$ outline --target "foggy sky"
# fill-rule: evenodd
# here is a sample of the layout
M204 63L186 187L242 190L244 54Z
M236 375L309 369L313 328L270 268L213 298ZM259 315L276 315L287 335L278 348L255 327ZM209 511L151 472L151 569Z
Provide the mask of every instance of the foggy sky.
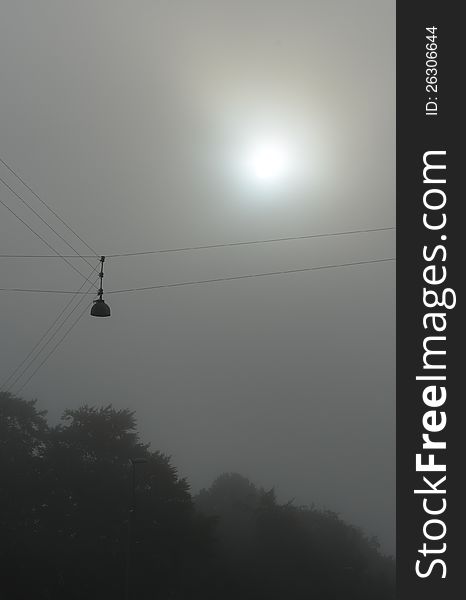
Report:
M395 2L390 0L239 0L143 1L2 0L0 23L0 154L100 255L391 226L395 224ZM238 471L263 487L275 486L280 500L329 508L380 538L384 551L394 553L395 479L395 263L382 263L304 273L106 296L113 312L110 319L83 318L23 391L56 419L64 409L85 403L134 408L143 438L169 455L196 492L223 471ZM107 290L394 257L394 232L375 233L170 254L107 259L103 289ZM0 380L16 367L69 300L69 296L0 293ZM237 169L247 145L278 130L300 146L294 176L278 185L264 188ZM77 289L83 280L61 260L0 259L1 287ZM49 254L47 247L0 204L0 253ZM64 254L71 251L0 184L0 198ZM56 228L61 226L0 164L0 175ZM62 226L59 231L80 253L89 251ZM90 269L82 260L73 263L87 275Z

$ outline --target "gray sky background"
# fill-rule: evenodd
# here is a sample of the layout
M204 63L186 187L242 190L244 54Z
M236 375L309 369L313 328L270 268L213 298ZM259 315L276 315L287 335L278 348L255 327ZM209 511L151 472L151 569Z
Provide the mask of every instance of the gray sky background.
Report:
M242 0L142 1L0 0L0 154L98 253L107 254L391 226L395 224L395 0ZM58 417L64 409L85 403L134 408L143 437L168 454L196 491L224 471L239 471L264 487L275 485L280 499L330 508L380 538L384 551L394 553L395 483L395 264L379 264L110 296L111 319L84 318L22 392ZM104 284L106 290L390 257L394 256L394 232L378 233L161 255L108 259ZM9 375L69 300L70 296L0 293L0 380ZM62 260L0 259L1 287L77 289L83 281ZM269 137L287 140L292 157L290 175L275 185L261 185L243 166L251 147ZM0 204L0 253L50 253L42 242ZM0 163L0 175L81 252L88 252ZM0 198L61 252L70 250L1 185ZM89 267L80 260L73 263L87 275Z

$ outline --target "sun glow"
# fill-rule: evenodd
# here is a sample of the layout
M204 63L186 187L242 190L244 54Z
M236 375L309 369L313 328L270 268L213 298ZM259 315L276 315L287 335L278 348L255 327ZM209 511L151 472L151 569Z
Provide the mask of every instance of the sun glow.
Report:
M275 142L267 142L254 146L251 150L247 161L250 174L258 181L271 183L281 181L289 174L290 166L290 157L289 152L285 145Z
M237 129L225 145L228 149L224 156L224 164L232 185L231 190L237 189L242 199L248 204L252 200L285 202L289 203L304 197L303 192L308 196L311 189L313 196L326 184L330 163L327 159L331 140L330 135L324 136L325 122L296 124L277 119L278 123L264 126L251 124L249 131L246 125L237 124Z

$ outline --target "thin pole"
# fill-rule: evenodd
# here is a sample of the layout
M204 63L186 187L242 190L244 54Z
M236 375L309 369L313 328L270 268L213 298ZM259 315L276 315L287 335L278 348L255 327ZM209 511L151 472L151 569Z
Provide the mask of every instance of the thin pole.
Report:
M127 541L126 563L125 576L125 590L124 599L129 600L130 572L131 568L132 524L133 519L135 510L135 464L136 463L132 462L132 481L131 504L129 508L128 520Z

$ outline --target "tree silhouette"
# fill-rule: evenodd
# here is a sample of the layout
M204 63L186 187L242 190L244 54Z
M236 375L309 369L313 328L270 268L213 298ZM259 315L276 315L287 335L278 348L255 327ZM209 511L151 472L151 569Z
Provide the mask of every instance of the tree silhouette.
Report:
M195 499L197 508L204 514L214 516L218 519L216 560L212 562L212 590L206 597L227 600L237 598L252 599L303 599L315 598L367 600L386 600L394 598L394 561L379 555L377 541L368 538L358 529L345 523L334 513L307 507L297 507L290 503L279 505L273 489L267 491L259 488L240 475L229 472L217 478L209 489L201 491Z
M138 598L153 598L155 593L176 592L188 556L195 551L199 557L207 549L211 522L195 514L187 482L179 478L167 455L149 450L149 445L141 443L135 430L135 419L132 411L84 406L76 410L65 410L62 424L48 428L43 414L36 411L35 403L4 395L0 399L1 412L2 456L10 457L9 463L1 464L3 481L9 473L9 485L3 488L2 508L12 507L3 511L2 533L11 531L10 537L2 535L2 553L11 562L10 576L5 584L9 598L122 598L128 539L128 522L132 500L130 458L144 458L147 462L138 466L135 495L137 501L133 521L131 587ZM19 482L16 475L19 468L24 475ZM20 530L24 532L22 545L18 542ZM27 503L24 507L20 501L23 496Z
M394 598L394 562L380 554L376 541L367 538L360 530L342 521L335 513L278 503L273 489L264 490L237 473L224 473L193 499L187 481L179 476L169 457L139 441L134 413L126 409L84 407L65 411L60 425L48 425L44 411L38 411L36 401L27 401L7 393L0 393L0 558L3 569L0 590L1 600L95 600L117 600L124 598L127 550L131 559L130 580L131 598L169 600L306 600L311 599L388 600ZM132 491L132 459L144 459L144 463L135 465L134 507Z
M22 598L28 596L22 594L22 587L28 588L27 580L30 573L21 566L28 562L35 556L40 526L38 516L42 499L41 493L43 472L43 458L46 448L48 429L44 411L37 411L36 401L26 401L6 392L0 392L0 474L1 478L0 495L0 555L3 585L7 588L9 582L15 582L15 594L10 598Z

